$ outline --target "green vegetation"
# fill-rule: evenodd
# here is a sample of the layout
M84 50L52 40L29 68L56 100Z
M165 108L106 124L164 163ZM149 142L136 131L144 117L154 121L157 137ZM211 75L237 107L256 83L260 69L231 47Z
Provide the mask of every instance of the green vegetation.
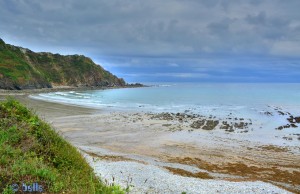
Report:
M10 47L1 44L0 49L0 69L1 77L5 77L9 78L13 81L17 82L22 80L23 81L31 79L33 76L37 79L41 79L42 78L37 75L37 73L33 71L32 67L21 57L21 52L13 49L10 49Z
M65 86L125 86L125 81L106 71L100 66L95 64L91 59L81 55L69 55L65 56L57 54L47 53L36 53L24 48L6 44L0 39L0 89L24 89L45 88L52 87L52 85Z
M15 183L20 184L24 182L30 184L36 182L43 186L44 191L48 193L126 193L116 185L107 186L96 178L91 168L76 149L57 134L48 124L41 120L34 114L14 99L9 99L4 102L0 103L0 192L7 193L12 193L11 184Z

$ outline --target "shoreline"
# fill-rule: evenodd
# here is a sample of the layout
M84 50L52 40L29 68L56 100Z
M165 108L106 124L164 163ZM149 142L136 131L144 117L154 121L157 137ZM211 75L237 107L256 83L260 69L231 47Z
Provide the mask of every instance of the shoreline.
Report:
M299 153L290 153L288 148L264 145L258 145L230 137L215 136L215 131L196 130L192 132L185 130L168 130L170 122L176 125L173 121L151 119L151 115L124 112L106 113L99 109L93 109L32 99L24 95L16 98L32 108L48 122L67 140L83 152L90 164L98 175L109 182L126 186L126 178L135 174L132 178L134 182L133 193L152 191L151 188L166 188L157 180L152 180L153 176L176 177L180 175L181 181L185 180L187 185L198 176L202 177L203 171L214 178L209 181L227 181L230 186L232 181L241 183L227 188L229 192L242 192L244 188L253 188L246 181L260 181L273 182L270 180L258 177L271 173L284 173L283 176L293 176L287 173L289 169L299 170L300 168L290 160L299 161L300 157ZM137 168L148 169L149 173L148 181L144 184ZM278 181L273 184L295 192L300 190L299 185L295 187L282 184ZM266 186L270 183L259 182L259 188L267 188L271 191L278 191L276 186ZM247 170L249 176L234 170L242 167ZM127 168L126 172L120 173L115 171L125 165ZM196 178L195 186L206 179ZM156 169L157 175L150 174L151 169ZM273 171L270 165L279 169L279 171ZM262 170L262 174L258 176L256 170ZM193 190L181 191L191 193ZM168 193L166 189L159 191ZM195 143L200 138L202 142ZM238 190L231 190L234 186ZM111 179L112 175L116 178ZM266 156L261 158L262 154ZM107 167L106 171L103 166Z
M88 87L80 87L66 86L62 86L50 88L33 89L15 90L10 90L0 89L0 96L11 95L25 95L34 94L45 93L56 92L75 91L79 91L98 90L115 89L130 88L149 87L151 86L141 85L137 85L131 84L133 85L120 86L108 87L110 86L104 87L98 87L94 86Z

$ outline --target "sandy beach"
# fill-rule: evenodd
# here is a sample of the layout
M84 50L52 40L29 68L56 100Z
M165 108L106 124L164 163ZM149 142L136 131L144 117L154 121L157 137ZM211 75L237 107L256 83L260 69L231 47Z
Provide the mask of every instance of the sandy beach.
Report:
M269 142L249 141L244 128L234 133L227 132L223 130L203 130L189 127L199 118L186 116L171 115L172 119L167 115L144 113L122 112L109 112L100 110L60 104L31 99L25 96L15 96L22 102L34 110L49 123L65 138L79 149L85 156L98 175L109 184L115 183L130 188L131 193L217 193L284 193L300 191L300 168L299 164L300 158L299 142L285 146L274 145Z

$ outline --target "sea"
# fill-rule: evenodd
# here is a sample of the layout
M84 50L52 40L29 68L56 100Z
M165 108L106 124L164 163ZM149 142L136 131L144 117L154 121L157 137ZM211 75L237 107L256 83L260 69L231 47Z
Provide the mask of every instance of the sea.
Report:
M196 114L218 119L225 120L229 118L236 119L242 119L253 124L253 128L257 131L262 130L269 133L274 133L279 126L289 125L287 118L300 116L300 83L215 83L146 83L150 87L130 88L124 88L100 90L73 91L46 93L31 96L31 98L60 103L93 108L105 111L136 112L146 112L159 113L166 112L192 114ZM297 127L284 128L284 134L296 134L293 139L297 138L297 134L299 134L299 141L295 142L300 145L300 124L295 123Z
M133 88L124 88L100 90L72 91L63 92L43 93L31 96L32 98L61 103L82 106L86 107L113 110L163 112L181 112L189 110L193 112L202 114L213 113L216 115L223 115L229 112L241 111L245 113L255 109L262 111L269 109L265 107L276 107L281 108L287 111L300 112L300 84L274 84L230 83L222 84L214 83L210 84L188 83L148 83L149 87Z

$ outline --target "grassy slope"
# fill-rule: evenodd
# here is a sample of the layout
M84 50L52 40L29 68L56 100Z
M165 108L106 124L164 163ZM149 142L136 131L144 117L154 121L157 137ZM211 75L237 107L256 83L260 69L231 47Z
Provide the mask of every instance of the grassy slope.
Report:
M7 193L11 193L10 184L15 183L19 184L23 182L30 183L38 182L44 189L48 193L125 193L117 186L107 186L96 178L91 168L76 149L57 134L48 124L41 120L34 114L16 100L8 99L7 101L0 103L0 192Z
M19 49L14 48L7 45L6 46L4 42L0 42L0 78L2 77L6 77L10 79L14 82L25 82L30 80L35 81L38 79L40 80L42 79L41 75L33 69L31 65L24 59L24 56Z
M27 52L27 55L30 59L32 65L34 65L37 70L42 73L44 78L50 83L74 85L79 82L82 83L86 83L90 84L94 82L94 80L102 80L102 81L106 80L112 83L118 83L118 78L110 73L106 71L100 66L96 65L91 59L81 55L74 55L64 56L57 54L45 53L41 53Z
M34 86L39 88L50 87L51 84L58 85L83 86L81 85L94 86L101 86L114 85L121 86L125 85L125 81L105 70L100 66L95 64L91 59L82 55L67 55L67 56L49 53L36 53L26 49L7 44L2 40L0 38L0 82L1 80L6 83L1 88L7 89L26 88Z

